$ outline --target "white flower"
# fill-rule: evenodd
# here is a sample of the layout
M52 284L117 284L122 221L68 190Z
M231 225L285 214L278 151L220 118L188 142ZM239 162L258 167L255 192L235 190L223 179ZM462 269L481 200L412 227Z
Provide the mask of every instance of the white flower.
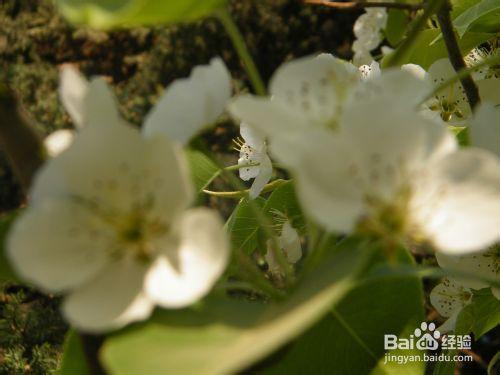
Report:
M281 232L277 239L280 251L282 251L287 261L291 264L297 263L302 258L302 251L300 238L296 229L292 227L291 223L285 215L279 212L281 223L280 222ZM281 270L279 265L274 255L271 244L271 240L268 240L267 245L267 251L265 255L265 259L272 274L279 274Z
M184 144L203 127L214 122L223 111L226 104L231 95L230 76L226 66L220 58L213 58L209 65L203 65L195 67L188 78L176 79L167 87L159 101L146 117L143 129L145 135L163 134L174 140ZM100 123L121 121L115 100L107 85L99 79L95 80L101 87L99 91L93 89L93 95L100 94L95 97L89 95L89 82L73 66L65 65L61 70L59 92L60 99L72 119L76 129L82 129L89 121L96 122L86 117L93 116L100 116ZM71 144L75 133L70 130L59 130L49 135L44 142L50 156L55 156ZM99 108L109 108L104 112ZM102 113L107 113L107 118L103 117Z
M442 120L451 125L462 126L467 125L472 115L466 94L460 82L457 81L437 93L434 97L424 104L424 111L430 118L439 116ZM448 59L440 59L433 63L428 70L428 74L418 73L424 80L428 80L436 87L457 75ZM476 81L481 99L490 102L495 105L500 104L500 79L483 79ZM417 66L413 66L414 73L415 71Z
M476 275L485 279L500 282L500 246L497 245L483 252L477 254L457 256L453 256L442 254L437 254L436 257L439 264L445 271L448 270ZM464 286L471 289L480 289L492 286L487 282L476 278L454 277L457 280ZM500 289L492 287L492 294L498 299L500 299Z
M87 96L93 104L85 109L100 111L86 114L86 126L79 132L71 146L45 164L37 175L31 193L31 203L15 224L8 238L8 255L13 265L20 275L45 291L66 294L62 308L65 316L74 326L85 331L96 332L119 328L130 322L147 318L155 305L170 308L180 308L195 302L206 294L223 271L228 260L228 246L220 218L210 210L203 208L187 209L193 197L193 190L182 151L166 137L159 135L145 139L139 132L115 117L116 108L103 105L114 101L109 91L101 91L105 85L100 79L90 82Z
M448 318L442 326L438 328L440 332L446 332L453 331L455 328L457 318L462 309L470 303L472 298L472 291L456 280L445 278L442 283L438 284L430 293L430 301L432 305L442 317Z
M471 67L478 65L482 63L487 59L492 57L500 53L500 43L497 38L492 42L488 43L488 47L478 47L471 50L468 55L466 55L464 59L468 66ZM475 79L500 78L500 69L498 65L487 65L479 69L472 74Z
M270 150L274 157L292 171L296 180L299 197L310 216L330 231L349 232L367 226L381 234L430 241L441 251L455 253L481 250L500 238L500 160L492 154L478 149L457 150L456 138L441 124L427 120L411 109L425 95L427 86L411 86L421 81L404 71L394 71L361 83L373 87L387 87L357 101L355 96L343 103L338 99L349 92L346 85L336 86L335 78L349 79L348 73L341 76L335 74L340 65L330 68L332 60L312 59L308 64L303 60L281 68L271 82L272 99L240 97L230 105L230 112L239 119L257 128L268 137Z
M267 153L267 146L264 138L258 131L243 123L240 123L240 133L244 142L236 142L240 155L238 160L238 164L241 168L239 170L239 175L242 180L247 181L254 178L254 181L250 189L249 197L253 199L258 196L264 187L271 179L273 170L271 161Z
M495 153L500 156L500 108L495 107L492 103L482 103L475 113L471 121L470 128L470 136L472 145L483 148Z
M359 67L359 70L361 74L361 78L364 80L368 80L373 78L380 77L382 73L381 72L378 62L374 61L372 61L369 65L367 64L363 65Z
M214 122L223 111L231 95L230 75L223 61L219 58L213 58L209 65L195 67L188 78L175 80L165 91L153 110L149 113L145 120L143 131L146 136L157 134L163 134L183 144L187 143L191 137L203 127Z
M358 66L367 64L373 60L370 51L378 47L382 40L381 30L385 27L388 17L385 8L367 8L365 13L358 17L354 25L353 30L356 39L353 43L352 48L354 52L353 63Z

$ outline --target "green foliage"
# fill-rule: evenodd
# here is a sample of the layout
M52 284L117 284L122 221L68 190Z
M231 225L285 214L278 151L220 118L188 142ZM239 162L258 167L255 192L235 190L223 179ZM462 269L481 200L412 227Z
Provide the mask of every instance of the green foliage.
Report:
M27 373L40 374L54 373L60 361L61 346L66 328L58 312L58 301L53 298L48 298L34 292L27 288L5 284L0 284L0 373L11 374L23 374Z
M210 14L216 9L224 4L225 0L207 0L203 1L189 0L177 1L169 0L62 0L56 0L62 14L71 22L75 24L85 25L96 28L107 29L115 27L133 27L147 25L165 24L184 21L191 21Z
M219 169L217 165L209 158L203 153L199 151L195 150L187 150L186 154L195 188L198 193L207 187L219 174Z
M66 335L60 367L57 375L89 375L90 371L87 365L85 356L79 334L73 330L69 330Z
M111 372L126 374L144 373L153 374L178 373L195 374L231 373L242 369L270 353L309 327L338 302L353 285L353 278L361 269L366 261L367 249L357 249L353 248L329 259L313 274L302 282L288 300L280 304L261 305L242 301L223 299L208 300L199 310L163 311L155 315L151 321L126 330L108 339L104 345L102 356L105 366Z
M466 32L470 30L485 32L500 32L500 2L497 0L483 0L471 6L462 12L453 22L454 25L460 37L463 37Z
M406 11L395 9L390 9L388 12L388 18L385 30L385 35L388 41L393 47L398 45L403 39L405 34L406 28L408 26L409 20L408 14Z
M430 65L438 59L447 57L447 51L442 38L439 38L440 33L438 29L428 29L419 33L416 41L410 53L402 63L412 63L420 65L425 69L428 69ZM459 40L459 46L464 54L468 53L471 49L495 36L494 34L479 32L469 32L464 35L462 39Z
M241 251L247 254L251 254L257 247L260 222L254 213L247 198L242 198L238 204L230 217L226 223L226 229L230 236L231 247L233 251ZM261 208L266 203L264 199L260 197L254 200Z
M403 277L393 278L369 278L352 290L315 326L297 340L276 366L265 372L271 374L302 374L306 373L323 374L366 374L373 370L382 374L395 373L417 374L422 373L422 364L418 363L399 365L395 363L383 364L384 348L383 334L395 334L401 337L408 337L424 318L422 303L423 297L421 282L417 277ZM401 257L403 263L412 263L410 256L402 252ZM405 355L419 355L418 350L413 351L405 351Z
M467 305L460 313L457 319L455 332L458 334L466 334L473 333L476 340L486 333L500 324L500 301L493 296L489 288L475 292L471 304Z

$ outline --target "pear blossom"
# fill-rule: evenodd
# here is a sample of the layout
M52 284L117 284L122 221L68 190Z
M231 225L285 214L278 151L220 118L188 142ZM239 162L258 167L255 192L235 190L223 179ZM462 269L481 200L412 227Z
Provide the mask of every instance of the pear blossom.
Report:
M482 63L487 59L492 57L500 53L500 42L496 39L491 42L485 47L478 47L473 49L466 55L464 59L468 66L472 67ZM500 67L497 65L487 65L480 68L472 74L475 79L500 78Z
M194 68L188 78L178 79L169 85L154 108L146 117L143 128L143 132L147 137L157 134L162 134L183 144L187 143L194 134L198 132L201 128L214 122L223 111L231 95L230 75L223 61L219 58L213 58L208 65L198 66Z
M296 229L291 224L290 220L281 212L277 211L277 220L279 221L279 225L280 234L277 238L279 250L283 252L287 261L291 264L297 263L302 258L302 249L299 235ZM270 239L267 243L267 250L265 255L265 259L272 274L279 274L281 270L279 264L275 258L274 252L273 252Z
M353 43L352 48L354 52L353 63L358 66L367 64L373 60L373 58L370 52L379 46L383 39L381 32L381 30L385 28L388 16L386 9L381 7L382 8L369 8L365 9L365 13L358 17L354 25L353 30L356 39Z
M334 64L331 57L299 62L280 68L271 81L271 99L243 96L230 103L229 110L237 119L257 128L268 137L271 154L281 163L290 169L295 178L299 197L306 212L328 230L345 233L364 230L418 242L428 241L438 250L450 253L463 253L481 250L500 239L500 160L489 152L474 148L459 150L454 137L440 121L427 119L412 108L426 95L428 85L415 85L414 95L408 87L421 81L406 71L393 71L358 84L358 87L386 87L386 91L376 90L359 100L333 78L340 77L334 73L343 66ZM344 72L340 79L349 80L351 76ZM393 91L401 83L400 91ZM342 96L350 98L342 103Z
M65 294L62 313L73 326L88 332L100 332L119 328L131 322L148 318L155 305L167 308L181 308L193 303L207 294L226 266L229 254L228 245L221 220L214 211L204 208L188 208L193 198L193 190L184 156L178 144L159 134L146 137L117 117L116 106L108 106L115 101L102 79L95 79L89 83L85 111L85 127L80 130L69 147L46 163L37 174L30 193L31 203L14 225L8 237L7 254L20 276L46 292Z
M496 245L480 253L457 256L453 256L444 254L437 254L436 257L438 263L442 269L471 274L476 274L479 278L455 277L463 286L472 289L478 289L487 288L491 286L488 280L500 282L500 246ZM491 287L492 294L500 300L500 288Z
M472 114L465 91L458 80L440 91L432 98L424 104L423 114L431 118L439 117L449 125L458 126L463 126L468 125ZM448 59L440 59L433 63L429 68L427 74L423 73L423 68L418 73L417 66L413 65L412 69L415 75L420 77L424 80L430 81L436 87L457 75ZM492 78L480 79L476 81L481 99L490 102L495 105L500 104L500 79Z
M471 121L470 128L470 136L472 145L483 148L495 153L500 157L500 108L496 107L490 103L482 103L476 111Z
M455 328L457 317L464 307L471 303L472 297L473 295L471 290L456 280L449 278L445 278L443 282L434 287L430 294L430 301L433 306L441 316L448 318L443 325L438 328L440 332L446 332L453 331Z
M174 80L166 89L156 105L146 117L143 129L144 135L164 134L172 139L184 144L204 126L214 122L223 111L227 102L231 95L230 75L223 61L219 58L213 58L208 65L195 66L189 77ZM115 109L109 112L109 119L100 119L104 122L119 121L120 116L113 95L108 94L94 98L89 95L89 83L77 69L69 65L64 65L61 69L59 91L59 97L64 107L70 116L76 129L82 129L89 120L85 116L93 116L94 109L100 106L104 106ZM45 143L49 156L55 156L71 144L75 133L71 130L64 129L54 132L46 138ZM104 83L101 91L110 90ZM107 102L98 103L104 98Z
M267 146L264 138L258 131L243 123L240 126L240 134L244 142L236 142L240 156L238 160L238 165L240 166L239 173L240 178L244 181L254 179L250 191L249 196L253 199L257 197L271 178L273 170L271 161L267 153Z

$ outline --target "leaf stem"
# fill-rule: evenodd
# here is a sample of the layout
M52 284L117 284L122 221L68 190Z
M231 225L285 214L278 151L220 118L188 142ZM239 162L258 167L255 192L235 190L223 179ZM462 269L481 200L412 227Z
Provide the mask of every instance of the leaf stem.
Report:
M203 192L204 193L212 196L221 197L219 198L237 199L248 196L250 190L248 189L241 190L235 191L220 191L222 192L208 190L204 189ZM268 192L274 190L282 185L288 181L283 179L277 179L265 185L262 192Z
M450 13L452 8L449 0L445 0L443 4L438 11L437 16L438 21L448 53L449 59L453 67L457 73L463 69L466 69L466 65L461 52L453 26ZM472 111L480 102L479 90L471 76L467 75L460 78L460 81L464 89Z
M234 47L244 66L256 94L264 96L266 93L266 88L256 66L254 61L249 52L247 46L243 37L237 26L233 20L229 12L226 8L220 8L215 14L223 25L228 35L232 42Z

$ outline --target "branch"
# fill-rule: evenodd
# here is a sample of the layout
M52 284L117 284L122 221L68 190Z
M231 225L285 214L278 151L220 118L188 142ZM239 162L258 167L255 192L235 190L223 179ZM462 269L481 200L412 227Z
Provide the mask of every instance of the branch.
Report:
M467 68L461 52L455 32L453 28L452 22L450 14L452 8L449 0L446 0L440 9L437 13L437 18L449 56L449 59L454 69L457 73ZM480 100L479 92L478 88L470 75L460 77L460 81L464 90L472 110L479 104Z
M359 2L355 1L347 2L336 2L324 0L304 0L305 4L320 5L340 10L357 10L367 8L371 8L375 7L384 8L400 9L414 11L418 10L423 8L423 4L407 4L403 3L383 2Z
M42 140L33 128L28 118L22 109L17 99L11 90L7 86L0 84L0 147L6 154L12 167L25 192L27 192L31 184L33 178L36 171L44 162L45 148Z

